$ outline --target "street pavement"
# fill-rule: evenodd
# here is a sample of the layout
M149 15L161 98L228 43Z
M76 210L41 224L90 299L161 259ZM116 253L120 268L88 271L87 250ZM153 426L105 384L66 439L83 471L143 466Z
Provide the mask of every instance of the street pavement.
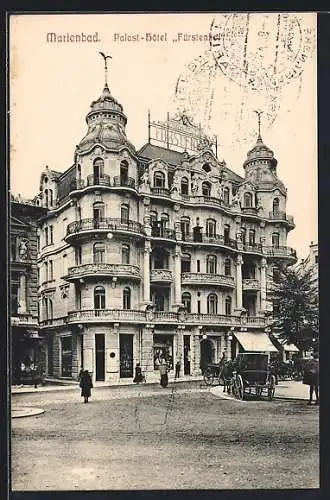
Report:
M286 381L279 381L275 388L275 399L301 400L305 400L308 401L309 397L309 386L305 385L300 381L295 381L290 380ZM220 398L229 399L233 399L233 397L223 392L223 386L216 386L211 388L211 393L215 396Z

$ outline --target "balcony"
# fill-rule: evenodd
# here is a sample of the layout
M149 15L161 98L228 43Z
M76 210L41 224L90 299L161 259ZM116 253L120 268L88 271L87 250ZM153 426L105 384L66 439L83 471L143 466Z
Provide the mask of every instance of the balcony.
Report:
M137 323L145 322L146 315L144 311L135 310L111 309L90 309L86 310L80 310L72 311L68 313L68 323L93 322L114 322Z
M248 215L257 216L258 214L258 209L254 207L242 207L241 210L243 215Z
M291 226L295 226L293 216L289 215L282 211L278 211L274 212L269 212L269 218L270 220L279 221L284 221L288 222Z
M201 314L191 313L187 315L186 323L190 324L209 325L216 325L235 326L237 327L244 326L263 327L265 324L265 319L261 317L243 317L231 316L215 314Z
M263 249L266 254L268 257L283 258L290 258L290 260L294 260L295 262L297 259L296 252L297 251L289 247L283 246L264 246Z
M102 218L98 219L88 218L89 219L84 219L70 223L67 227L66 239L67 241L75 235L85 234L89 232L102 232L106 233L111 232L125 233L127 232L134 233L138 236L144 235L144 230L142 225L138 222L130 220L124 221L119 218Z
M168 240L176 240L176 237L175 230L161 227L159 226L153 226L151 230L151 236L155 238L163 239Z
M151 270L150 278L150 282L153 284L161 283L164 284L168 284L172 283L173 279L172 272L166 269L155 269Z
M243 292L244 291L259 291L260 289L260 281L252 278L243 278L242 283Z
M174 324L178 323L178 313L174 312L166 311L157 311L154 313L154 317L152 321L152 322L161 323L174 323Z
M93 174L87 176L87 186L110 186L110 176L105 174L98 176L97 176Z
M67 324L67 316L63 317L56 318L50 319L48 319L40 321L40 328L51 327L55 327L62 326Z
M162 187L151 187L151 191L152 195L162 196L169 197L170 193L170 191L168 188Z
M27 327L31 327L38 328L38 318L32 316L28 314L24 314L12 313L11 318L11 326Z
M182 238L182 241L187 242L192 242L206 244L213 244L227 247L237 249L237 244L236 240L230 238L226 238L222 235L217 235L209 236L201 232L196 232L194 233L185 233Z
M66 277L67 281L74 281L80 279L97 276L114 277L139 280L141 279L140 270L138 266L127 264L118 264L96 263L87 264L71 267L68 269L68 273Z
M115 176L113 180L113 186L116 187L125 187L133 189L136 189L136 182L134 178L129 177L125 177Z
M234 288L235 284L234 283L234 278L231 276L227 276L207 273L203 273L183 272L181 275L182 284L187 285L211 285L220 286L228 288Z
M263 249L262 245L259 243L243 243L243 251L247 252L256 253L262 253L262 249Z

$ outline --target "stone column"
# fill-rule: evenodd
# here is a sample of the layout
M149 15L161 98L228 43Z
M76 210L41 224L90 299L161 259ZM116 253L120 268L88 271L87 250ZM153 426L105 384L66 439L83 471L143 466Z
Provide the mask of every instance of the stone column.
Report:
M196 328L195 332L192 332L191 341L191 373L194 375L200 375L200 330Z
M242 255L238 253L236 263L236 309L239 314L242 310L243 306L243 300L242 293L243 295L242 284L242 266L243 262Z
M264 313L266 309L266 299L267 301L266 294L266 280L267 262L266 258L263 257L261 260L261 264L260 271L261 269L260 276L260 307L261 313Z
M178 306L182 303L181 296L181 247L177 244L175 248L174 261L174 277L175 299L175 305Z
M22 313L26 313L27 310L26 297L27 292L26 287L26 276L23 272L20 276L19 296L18 299L19 305L18 312L22 314Z
M226 359L229 360L231 359L231 353L232 355L231 348L231 342L230 338L234 337L233 336L231 331L229 330L227 334L226 345Z
M144 287L144 302L146 305L150 304L150 261L151 245L149 240L145 240L144 257L143 269Z
M183 344L184 344L183 339L184 332L185 330L183 325L178 327L177 331L176 342L176 346L174 360L174 371L175 369L175 365L177 361L180 361L181 366L180 369L180 377L183 373L183 369L184 367L183 365L184 361Z

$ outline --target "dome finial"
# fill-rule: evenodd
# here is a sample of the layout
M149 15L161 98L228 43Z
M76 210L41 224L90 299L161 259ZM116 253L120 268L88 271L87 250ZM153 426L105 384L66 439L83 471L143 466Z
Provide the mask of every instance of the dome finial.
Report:
M254 111L258 116L258 135L257 142L262 142L261 133L261 114L264 112L260 110L254 110Z
M99 52L102 57L103 57L105 65L104 70L105 68L105 88L109 87L108 86L107 77L108 70L107 63L107 59L112 59L112 56L108 55L106 55L102 52Z

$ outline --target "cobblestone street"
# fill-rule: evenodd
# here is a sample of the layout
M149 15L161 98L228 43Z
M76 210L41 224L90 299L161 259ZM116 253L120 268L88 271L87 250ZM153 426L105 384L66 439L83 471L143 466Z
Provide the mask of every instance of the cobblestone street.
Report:
M202 489L289 488L319 488L318 407L306 405L306 400L251 401L245 404L216 397L197 382L179 384L165 389L155 386L95 388L89 405L82 404L78 388L39 393L13 394L12 407L37 407L46 410L42 415L12 419L12 490L85 490L138 489Z

